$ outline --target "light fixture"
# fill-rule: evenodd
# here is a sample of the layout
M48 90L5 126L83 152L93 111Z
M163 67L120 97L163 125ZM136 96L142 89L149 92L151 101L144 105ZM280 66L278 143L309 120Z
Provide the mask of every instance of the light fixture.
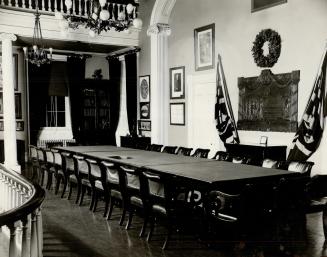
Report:
M127 31L133 26L138 29L142 29L142 21L137 16L137 11L139 3L139 0L134 0L133 5L130 0L125 0L125 4L115 3L110 0L94 0L88 1L88 5L84 5L74 6L75 2L71 0L65 0L65 4L67 8L67 14L62 15L58 13L54 14L59 21L59 25L63 31L69 28L76 29L82 26L89 29L89 36L94 37L103 31L107 31L114 28L117 31Z
M33 44L32 49L28 49L28 47L23 47L26 61L27 60L31 63L36 65L39 67L43 64L47 64L51 62L52 54L52 48L49 48L50 58L51 59L48 58L47 53L47 52L44 47L40 22L40 15L38 11L38 1L36 1L36 6L35 21L33 39Z

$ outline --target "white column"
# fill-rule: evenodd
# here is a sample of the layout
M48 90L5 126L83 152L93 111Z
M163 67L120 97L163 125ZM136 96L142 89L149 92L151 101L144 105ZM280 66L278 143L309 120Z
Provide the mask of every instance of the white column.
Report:
M151 39L151 112L151 125L152 129L151 134L151 139L152 143L155 143L167 145L168 143L169 112L169 80L168 57L168 37L171 33L171 30L168 24L159 23L149 27L147 32Z
M12 45L12 41L16 41L17 37L13 34L1 33L0 38L2 42L2 61L3 83L3 110L4 116L4 155L5 159L4 164L7 168L20 172L20 167L17 161L16 131L15 104L14 81L14 70Z
M119 116L119 120L116 132L115 134L116 138L116 142L117 146L121 146L121 143L120 136L124 136L129 133L129 129L127 111L127 107L126 86L126 66L125 57L120 55L119 59L121 66L120 90L120 105Z

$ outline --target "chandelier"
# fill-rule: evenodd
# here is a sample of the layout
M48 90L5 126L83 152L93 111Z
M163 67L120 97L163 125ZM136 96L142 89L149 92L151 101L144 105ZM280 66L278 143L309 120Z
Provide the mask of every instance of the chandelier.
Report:
M34 26L33 43L32 49L28 49L28 47L23 47L25 58L25 59L31 63L40 67L40 65L44 64L48 64L51 62L52 56L52 48L49 48L50 55L50 59L48 58L47 53L47 52L44 47L40 22L40 15L38 11L38 1L36 1L36 5L35 22Z
M88 1L84 0L83 4L81 4L80 0L65 0L65 4L67 9L67 14L61 14L60 12L56 12L55 16L60 21L59 26L64 30L69 28L74 29L78 29L81 25L89 29L89 34L92 38L103 31L107 31L113 29L119 32L124 31L128 32L130 27L134 27L138 29L142 29L142 21L137 16L138 0L135 0L132 5L131 0L125 0L130 2L124 4L111 2L111 0L90 0Z

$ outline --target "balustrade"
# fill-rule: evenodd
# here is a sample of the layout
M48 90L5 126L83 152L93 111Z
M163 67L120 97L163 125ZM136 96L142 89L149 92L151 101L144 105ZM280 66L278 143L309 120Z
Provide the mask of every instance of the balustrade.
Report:
M38 4L39 12L43 14L53 15L57 12L60 12L65 15L72 15L86 18L90 16L90 12L93 8L93 4L94 0L72 0L72 9L68 11L65 4L65 0L38 0ZM0 0L0 8L6 8L28 12L34 12L36 5L36 0ZM108 2L107 5L107 9L110 14L110 18L114 20L118 19L118 14L121 13L127 15L126 4L119 4ZM137 11L135 7L132 16L133 20L137 15Z
M41 209L41 205L44 199L45 193L42 188L29 182L23 177L8 170L0 164L0 193L1 197L0 206L0 233L3 233L9 237L8 257L42 257L43 239L43 235Z

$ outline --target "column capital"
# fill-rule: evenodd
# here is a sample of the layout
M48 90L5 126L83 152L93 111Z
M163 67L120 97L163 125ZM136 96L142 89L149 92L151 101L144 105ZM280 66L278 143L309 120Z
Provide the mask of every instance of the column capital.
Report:
M0 40L2 41L8 39L12 41L16 41L17 40L17 36L15 34L9 33L0 33Z
M158 24L154 24L150 25L147 31L147 35L150 36L154 34L155 35L162 33L166 35L166 36L170 36L171 34L171 29L169 25L170 24L160 23L156 23Z

